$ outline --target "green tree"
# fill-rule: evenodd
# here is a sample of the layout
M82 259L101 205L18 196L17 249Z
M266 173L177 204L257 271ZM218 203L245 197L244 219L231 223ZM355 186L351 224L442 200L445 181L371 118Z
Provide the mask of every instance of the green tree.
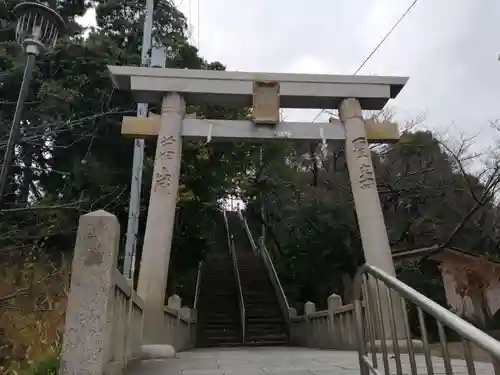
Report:
M248 198L247 210L255 233L260 230L259 225L266 224L269 248L273 253L282 279L287 285L289 297L301 304L307 299L323 305L331 292L343 294L343 274L353 276L356 269L364 260L350 185L342 144L329 144L327 152L322 152L317 143L293 145L265 145L264 155L273 155L264 161L257 177L253 175L247 176L245 194ZM463 141L456 150L439 141L431 132L407 132L402 134L400 143L374 148L372 154L381 202L393 250L403 250L431 246L459 246L479 253L498 254L498 209L494 200L499 184L499 158L494 152L486 155L487 161L474 176L467 163L472 158L479 164L479 159L468 152L467 143ZM429 268L417 266L403 269L405 279L419 290L428 291L430 285L440 284L435 272L421 271ZM265 216L261 218L260 207L265 207ZM253 164L258 165L258 158Z
M22 117L23 134L17 145L8 204L0 213L2 249L15 250L35 247L58 254L72 250L78 215L97 209L105 209L117 215L124 231L127 223L133 142L120 134L122 116L135 114L136 106L130 95L113 89L106 65L139 65L143 18L142 5L134 1L95 1L98 28L89 30L84 38L82 29L61 39L54 50L38 60L26 107ZM245 146L220 143L206 145L202 142L185 142L181 170L181 180L172 258L172 288L195 267L204 254L213 243L220 215L218 202L231 188L233 178L247 153ZM154 13L154 39L169 46L167 65L171 67L224 70L224 66L218 62L208 62L199 56L197 49L188 43L185 17L169 2L160 2ZM8 129L12 117L22 72L22 57L18 48L14 59L7 48L15 48L10 34L1 42L0 65L7 74L0 97L9 101L0 108L1 129ZM151 139L146 144L139 238L139 261L148 203L156 141ZM197 108L189 107L187 111L211 118L233 118L246 116L246 110L233 110L217 107L202 106ZM82 13L88 4L82 3L78 10L71 11L72 2L60 3L59 11L68 22ZM3 133L1 146L5 147L6 134ZM9 5L5 12L11 12L14 3ZM149 110L158 111L154 104ZM14 19L12 14L8 13L8 19Z

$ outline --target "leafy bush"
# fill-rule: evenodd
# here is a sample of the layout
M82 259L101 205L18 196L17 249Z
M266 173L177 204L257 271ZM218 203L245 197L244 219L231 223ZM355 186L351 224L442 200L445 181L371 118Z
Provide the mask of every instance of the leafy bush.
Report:
M26 372L25 375L57 375L59 370L60 362L60 358L59 354L54 354L34 364L31 369Z

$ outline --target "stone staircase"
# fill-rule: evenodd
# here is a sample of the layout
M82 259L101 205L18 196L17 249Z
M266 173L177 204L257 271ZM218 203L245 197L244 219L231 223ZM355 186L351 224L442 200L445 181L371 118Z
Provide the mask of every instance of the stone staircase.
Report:
M288 340L288 336L286 326L275 292L268 275L264 264L261 258L253 252L237 212L227 212L227 216L230 232L233 236L238 265L242 286L243 296L246 312L246 329L245 344L258 346L269 345L277 346L287 344Z
M231 257L228 250L222 245L220 250L218 249L207 255L204 261L201 274L200 292L198 306L198 322L196 346L199 347L232 346L241 345L242 341L241 322L240 313L238 303L238 295L235 276Z

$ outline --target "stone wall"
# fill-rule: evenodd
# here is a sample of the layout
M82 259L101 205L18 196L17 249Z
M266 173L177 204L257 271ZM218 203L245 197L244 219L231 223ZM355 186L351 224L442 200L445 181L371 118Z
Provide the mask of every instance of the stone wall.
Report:
M299 316L292 313L290 320L290 336L292 343L301 346L330 349L349 350L357 348L356 341L355 321L353 305L343 305L341 297L333 293L328 299L328 309L323 311L315 311L315 303L309 302L305 303L304 308L304 314Z
M171 345L177 352L194 348L196 337L196 330L197 314L196 310L182 305L182 301L180 297L176 295L172 295L168 300L168 303L164 310L165 343Z

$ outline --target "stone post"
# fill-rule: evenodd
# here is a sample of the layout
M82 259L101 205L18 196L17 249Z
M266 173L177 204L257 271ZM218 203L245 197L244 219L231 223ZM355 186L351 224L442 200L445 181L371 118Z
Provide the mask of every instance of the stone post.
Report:
M345 127L346 133L345 151L360 233L366 263L374 266L395 277L395 270L382 210L377 188L373 166L366 136L365 123L362 116L362 110L358 99L344 99L339 108L340 118ZM396 324L398 328L398 336L404 335L403 326L402 306L398 303L395 307ZM383 311L388 311L389 306L387 298L382 297L382 303ZM390 337L390 329L385 329L386 337ZM381 294L385 297L385 290L381 290Z
M67 305L60 372L61 375L85 374L90 375L102 375L105 371L111 356L113 311L114 285L113 275L116 270L116 265L120 232L119 224L116 216L101 210L80 216L71 272L71 285ZM126 345L122 342L115 345Z
M176 93L169 93L163 98L161 116L161 125L158 137L150 199L148 211L138 285L138 293L144 302L144 326L143 339L145 344L161 344L163 340L163 313L174 223L179 181L182 148L181 129L185 113L185 103L182 97Z
M314 330L314 326L311 320L309 315L315 312L316 310L315 303L309 301L304 304L304 309L305 327L304 333L306 337L303 338L303 341L306 342L306 346L309 347L313 346L315 339L314 334L315 334Z
M174 294L168 298L167 305L169 309L177 311L177 316L174 328L169 334L171 335L167 340L176 350L176 351L180 350L179 345L179 335L181 326L180 322L181 314L180 312L182 304L182 299L178 295Z
M335 324L334 312L338 309L342 307L343 304L342 299L338 294L332 294L328 297L327 302L328 319L329 325L329 332L330 342L333 346L341 340L341 338L335 336L341 334L340 330L336 329Z
M179 311L179 317L184 319L188 321L187 326L188 327L183 327L182 323L179 327L181 329L179 334L181 338L181 346L182 350L186 350L188 348L189 342L190 333L191 325L191 309L187 306L183 306Z
M196 308L191 308L191 318L190 333L190 337L189 348L192 349L195 347L196 341L196 333L198 322L198 312Z
M177 310L181 310L182 300L176 293L168 298L167 305L170 309Z

